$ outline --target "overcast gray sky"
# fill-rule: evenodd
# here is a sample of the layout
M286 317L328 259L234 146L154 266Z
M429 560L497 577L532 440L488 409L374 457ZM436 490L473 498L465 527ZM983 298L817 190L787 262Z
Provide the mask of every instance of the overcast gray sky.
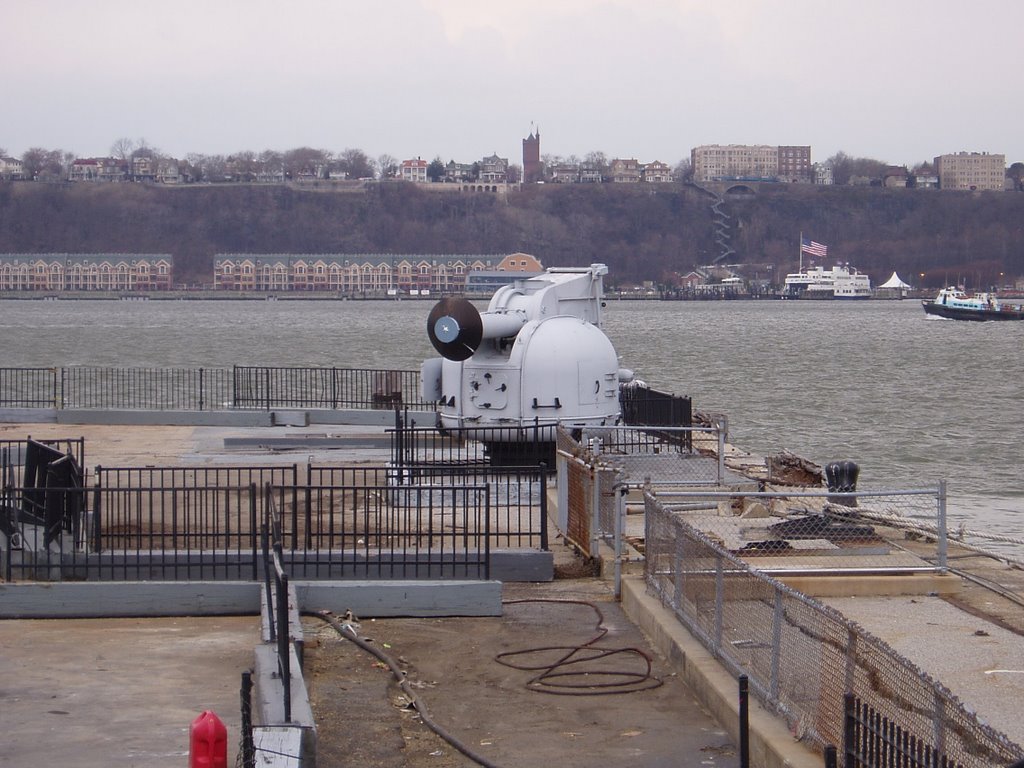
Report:
M696 145L718 143L811 145L814 162L840 152L911 166L939 154L964 150L1006 154L1007 163L1024 160L1024 98L1022 94L1024 3L1014 0L406 0L0 0L0 148L17 157L30 147L59 148L84 156L107 155L116 138L140 139L172 156L311 147L336 151L358 147L368 154L470 162L493 152L520 163L522 139L539 126L542 154L583 155L589 152L676 164Z

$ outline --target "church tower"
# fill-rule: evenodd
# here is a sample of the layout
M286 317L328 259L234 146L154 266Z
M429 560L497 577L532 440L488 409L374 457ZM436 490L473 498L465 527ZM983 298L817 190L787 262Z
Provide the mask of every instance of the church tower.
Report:
M523 179L524 183L534 183L543 179L543 174L540 159L540 136L539 127L535 130L531 127L531 132L529 136L522 141L523 150Z

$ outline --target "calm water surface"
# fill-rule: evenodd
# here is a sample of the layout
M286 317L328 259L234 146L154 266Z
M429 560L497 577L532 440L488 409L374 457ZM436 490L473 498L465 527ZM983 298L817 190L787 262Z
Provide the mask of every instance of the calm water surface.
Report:
M626 366L655 388L692 396L695 409L728 415L732 442L759 455L786 449L818 463L850 458L861 466L860 489L921 488L948 481L950 515L972 527L990 527L1010 536L1021 536L1020 515L1024 510L1024 404L1022 400L1024 323L967 323L926 317L917 302L646 302L608 301L604 326ZM417 368L424 358L436 356L426 337L426 318L433 303L423 301L0 301L4 367L37 366L214 367L243 365Z

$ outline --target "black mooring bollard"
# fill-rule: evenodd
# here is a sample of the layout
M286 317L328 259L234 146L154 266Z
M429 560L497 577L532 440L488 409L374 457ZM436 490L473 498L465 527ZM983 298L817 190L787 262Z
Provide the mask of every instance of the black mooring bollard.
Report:
M825 466L825 473L828 490L833 493L855 493L859 472L859 467L855 462L846 460L831 462ZM857 506L856 498L843 498L829 497L829 501L853 507Z

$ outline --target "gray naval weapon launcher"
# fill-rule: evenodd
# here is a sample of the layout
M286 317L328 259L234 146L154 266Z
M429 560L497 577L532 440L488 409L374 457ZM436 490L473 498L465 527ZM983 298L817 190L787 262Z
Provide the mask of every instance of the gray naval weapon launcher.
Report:
M614 425L620 422L619 385L634 378L631 371L620 368L617 353L601 326L605 264L594 264L586 268L551 268L539 275L515 281L496 290L483 313L464 298L444 298L431 310L427 322L428 337L442 357L429 359L421 365L421 394L424 400L438 403L439 427L485 443L494 464L552 457L556 424L575 430L594 425Z

